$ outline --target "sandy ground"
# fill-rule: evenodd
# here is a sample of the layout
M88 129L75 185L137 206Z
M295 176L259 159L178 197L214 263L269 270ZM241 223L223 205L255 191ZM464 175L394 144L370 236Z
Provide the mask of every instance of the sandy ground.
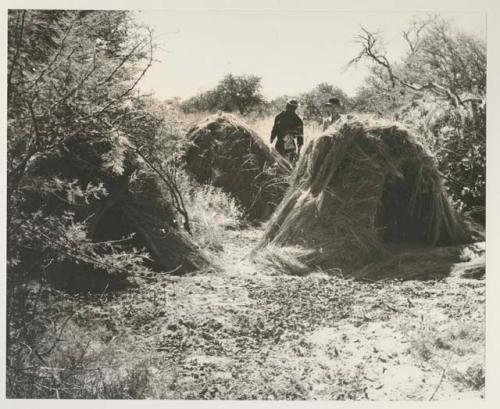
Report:
M229 231L219 258L227 271L187 277L157 277L131 292L105 300L99 299L86 313L100 339L94 339L95 350L105 347L113 351L110 366L119 365L121 370L138 365L145 367L149 381L146 397L159 399L323 399L418 400L481 399L484 393L484 320L485 280L452 277L437 281L383 281L367 283L315 272L305 277L275 276L259 270L246 256L260 235L260 230Z

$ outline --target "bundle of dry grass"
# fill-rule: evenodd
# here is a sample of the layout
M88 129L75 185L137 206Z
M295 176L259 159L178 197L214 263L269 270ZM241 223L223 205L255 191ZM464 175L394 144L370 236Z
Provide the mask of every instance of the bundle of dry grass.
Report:
M447 198L440 175L431 156L407 131L397 126L354 121L350 121L329 129L328 133L312 141L306 148L291 179L291 186L271 219L258 251L270 244L277 246L295 245L315 250L299 260L310 266L326 269L340 269L345 273L352 274L371 263L378 262L409 248L428 248L472 242L481 238L473 230L452 208Z
M191 143L185 154L186 168L198 181L220 187L237 199L242 206L250 220L259 221L268 219L277 205L281 200L288 186L287 179L291 169L290 164L276 152L269 148L262 140L250 127L232 114L220 113L207 118L189 130L187 136Z

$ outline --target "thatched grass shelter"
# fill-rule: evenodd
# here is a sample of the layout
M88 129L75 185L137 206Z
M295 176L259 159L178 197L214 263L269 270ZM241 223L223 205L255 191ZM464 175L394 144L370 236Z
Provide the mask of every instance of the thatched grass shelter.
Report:
M67 139L60 149L51 154L36 159L31 165L29 171L33 183L25 188L28 199L24 206L31 207L31 211L41 208L46 215L59 216L67 212L73 213L77 222L85 222L87 229L87 237L95 242L120 241L123 248L146 249L152 259L147 266L159 272L181 274L212 268L212 263L208 256L196 245L188 234L176 223L176 214L155 174L151 172L135 153L129 149L124 152L122 172L115 173L104 163L107 153L114 149L108 140L96 140L80 136ZM106 283L117 286L127 285L123 281L123 277L115 277L103 271L93 271L92 267L83 263L73 264L65 262L63 266L52 266L52 278L60 286L73 290L101 289ZM68 181L76 181L83 190L88 183L103 185L107 192L106 196L93 199L84 205L71 204L62 197L55 195L45 195L36 184L37 179L49 180L54 177Z
M368 122L351 121L339 124L308 144L291 178L290 187L271 219L259 248L261 250L269 244L273 247L294 246L306 249L300 261L306 265L327 269L337 269L345 273L354 274L367 265L385 260L395 254L417 248L421 250L472 242L481 238L481 233L477 231L452 208L446 194L441 177L432 157L407 130L392 124L375 124Z
M190 129L187 134L190 144L185 154L186 168L200 183L208 183L221 188L237 199L250 220L257 221L267 220L281 200L288 186L287 180L291 170L290 164L275 151L266 145L259 135L240 119L233 115L224 113L218 113L207 118Z

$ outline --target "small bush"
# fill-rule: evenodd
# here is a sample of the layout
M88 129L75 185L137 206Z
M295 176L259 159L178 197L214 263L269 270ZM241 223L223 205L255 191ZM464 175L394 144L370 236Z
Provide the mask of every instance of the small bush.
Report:
M221 251L225 238L225 230L234 230L242 227L243 211L232 197L224 192L219 188L208 185L202 185L193 180L184 173L179 173L179 182L180 188L185 194L186 206L190 215L193 235L194 240L203 248L207 248L213 251Z

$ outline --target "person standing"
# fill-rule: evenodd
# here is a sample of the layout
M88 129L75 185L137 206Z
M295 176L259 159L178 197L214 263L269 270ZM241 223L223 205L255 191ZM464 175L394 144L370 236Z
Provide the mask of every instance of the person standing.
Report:
M328 128L340 118L341 111L341 107L340 100L335 97L331 97L325 104L325 114L322 120L322 130L324 131Z
M298 101L294 99L288 99L285 110L278 114L275 118L274 125L271 134L271 145L276 138L275 149L283 156L292 162L299 155L303 142L303 121L295 112L298 106Z

